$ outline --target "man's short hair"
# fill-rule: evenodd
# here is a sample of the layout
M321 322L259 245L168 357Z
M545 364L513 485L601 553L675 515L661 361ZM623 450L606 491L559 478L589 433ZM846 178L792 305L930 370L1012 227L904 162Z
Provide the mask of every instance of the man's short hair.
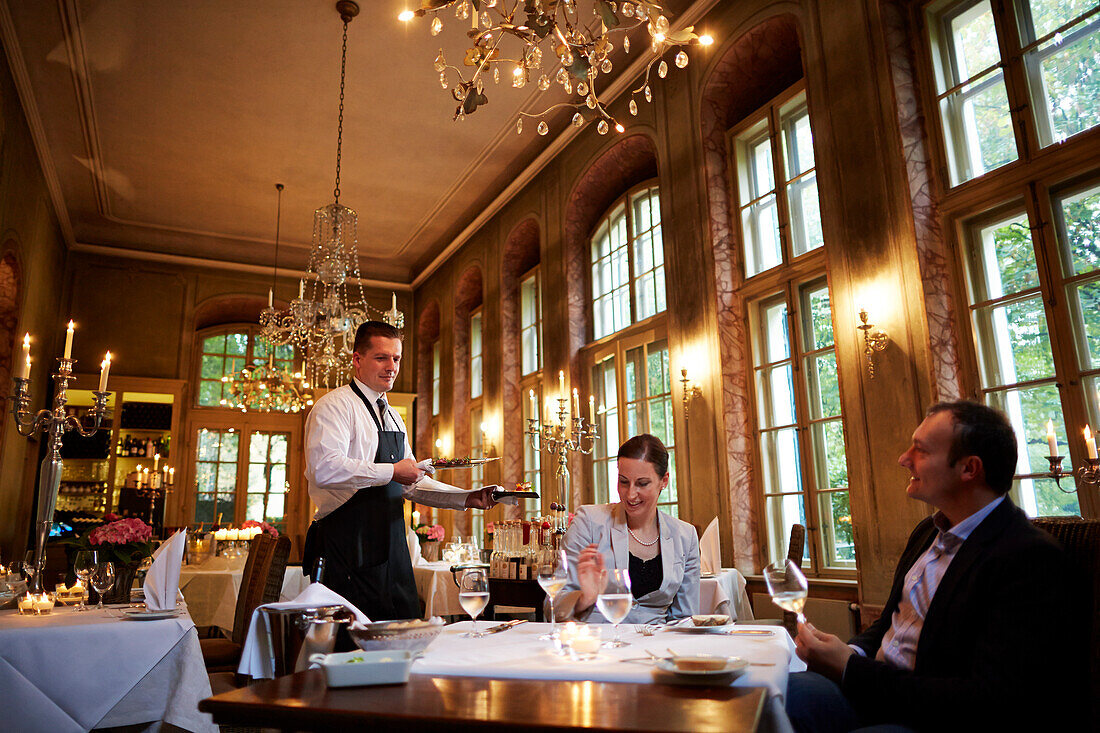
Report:
M953 439L948 458L952 466L960 459L973 454L981 459L987 484L1000 495L1007 494L1011 488L1017 462L1017 441L1011 424L1003 413L985 405L965 400L936 403L927 410L927 417L945 411L952 415L954 426Z
M356 332L353 350L362 354L369 348L370 340L373 336L378 336L390 339L396 339L401 340L402 336L400 331L394 327L386 323L379 321L366 321L359 326Z

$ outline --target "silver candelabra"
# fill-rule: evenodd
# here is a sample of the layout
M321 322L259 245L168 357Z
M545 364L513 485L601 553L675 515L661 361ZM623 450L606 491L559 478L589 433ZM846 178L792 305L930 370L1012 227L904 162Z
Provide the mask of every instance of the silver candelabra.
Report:
M1100 485L1100 458L1086 458L1087 465L1075 469L1071 467L1068 471L1062 468L1063 455L1047 456L1051 469L1048 475L1055 480L1057 487L1065 493L1076 493L1077 488L1075 483L1070 490L1063 489L1060 484L1060 478L1077 476L1079 480L1089 486L1094 487Z
M570 418L567 410L568 398L558 397L557 423L544 423L540 430L538 418L528 418L528 428L525 434L529 437L532 447L537 451L544 450L557 458L555 473L558 483L557 502L563 505L566 510L570 509L568 458L570 452L579 452L584 455L591 454L599 437L597 427L594 423L576 415Z
M56 385L52 410L43 409L34 414L30 409L29 378L15 377L11 410L20 436L29 437L40 432L48 437L47 452L40 465L36 532L34 593L42 592L41 572L44 562L45 545L50 532L61 479L63 464L60 453L63 435L70 430L75 430L86 438L97 432L108 413L107 408L108 391L93 391L95 404L86 415L92 427L86 428L77 417L66 415L67 393L68 384L75 378L72 373L76 359L59 357L59 369L53 376Z

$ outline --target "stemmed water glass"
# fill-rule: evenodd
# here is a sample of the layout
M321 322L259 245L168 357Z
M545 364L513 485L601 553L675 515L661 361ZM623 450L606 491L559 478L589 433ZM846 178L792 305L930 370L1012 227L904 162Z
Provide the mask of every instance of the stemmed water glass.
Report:
M466 571L463 575L460 582L459 602L462 607L473 620L472 631L460 634L461 637L478 638L486 634L477 631L476 621L478 616L488 604L489 596L488 578L486 572L478 567Z
M98 562L98 551L79 551L74 558L74 572L80 581L82 586L85 590L91 587L90 579ZM82 594L77 611L85 611L89 610L86 605Z
M798 565L789 559L780 562L772 563L764 569L763 574L768 590L773 602L782 609L797 614L798 623L805 623L806 619L802 612L808 595L808 584Z
M615 648L630 645L619 638L619 624L626 618L630 611L633 603L633 597L631 593L631 585L628 570L613 568L605 571L605 582L603 592L598 595L596 605L602 615L614 625L614 638L603 646L610 648Z
M95 565L91 575L91 582L98 595L97 610L103 610L103 597L105 593L112 589L115 583L116 577L115 567L113 562L100 562Z
M537 579L539 584L548 596L550 608L551 627L548 633L538 637L539 640L548 641L555 640L558 635L554 612L554 601L557 593L561 591L568 579L568 562L566 550L559 550L553 554L551 563L540 565Z
M29 591L33 592L36 587L35 580L41 570L41 566L36 563L35 553L34 549L26 552L22 565L23 575L27 582Z

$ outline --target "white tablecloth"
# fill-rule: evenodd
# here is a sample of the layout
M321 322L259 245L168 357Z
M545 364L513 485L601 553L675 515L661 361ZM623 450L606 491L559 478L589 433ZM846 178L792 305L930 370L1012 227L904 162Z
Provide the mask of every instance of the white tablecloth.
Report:
M714 577L700 579L700 614L728 614L735 620L743 622L754 620L749 598L746 591L746 580L737 569L724 569Z
M465 615L465 611L459 605L458 590L450 570L452 563L439 561L437 562L423 562L413 567L418 596L424 602L425 608L424 619L434 616Z
M193 623L187 613L172 619L139 622L120 618L117 610L77 612L72 608L61 608L43 617L22 617L12 611L0 612L0 689L3 693L4 730L61 732L162 721L187 730L205 733L218 731L208 715L197 712L198 701L212 694Z
M759 629L771 632L768 636L725 635L716 633L690 633L665 630L647 638L637 632L634 626L622 626L622 637L630 646L614 649L602 649L597 659L586 662L575 662L552 653L551 643L538 641L536 637L548 630L549 624L525 623L507 631L477 639L460 638L459 633L470 628L470 621L448 625L413 666L412 672L437 675L644 683L653 682L652 663L639 659L646 657L646 649L667 657L669 648L679 654L713 654L738 656L752 663L745 674L733 682L733 686L766 687L769 693L764 730L787 731L791 728L782 707L789 673L805 670L805 664L794 655L794 643L783 628L771 626L737 626L738 630ZM481 622L478 627L486 628L492 622ZM605 626L605 635L611 633L610 626ZM622 659L638 659L627 663Z
M237 598L243 577L243 562L235 566L212 569L205 565L182 567L180 578L180 586L195 624L201 627L214 626L224 630L228 634L232 633ZM287 566L279 601L285 601L294 599L309 583L300 566Z

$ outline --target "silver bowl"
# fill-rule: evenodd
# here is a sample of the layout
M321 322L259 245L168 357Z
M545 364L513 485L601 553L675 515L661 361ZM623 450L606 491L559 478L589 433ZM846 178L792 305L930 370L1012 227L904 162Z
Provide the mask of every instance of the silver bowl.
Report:
M406 650L413 654L418 654L428 647L441 631L444 625L442 619L434 618L430 620L403 620L375 622L364 625L356 623L349 626L349 633L359 648L365 651Z

